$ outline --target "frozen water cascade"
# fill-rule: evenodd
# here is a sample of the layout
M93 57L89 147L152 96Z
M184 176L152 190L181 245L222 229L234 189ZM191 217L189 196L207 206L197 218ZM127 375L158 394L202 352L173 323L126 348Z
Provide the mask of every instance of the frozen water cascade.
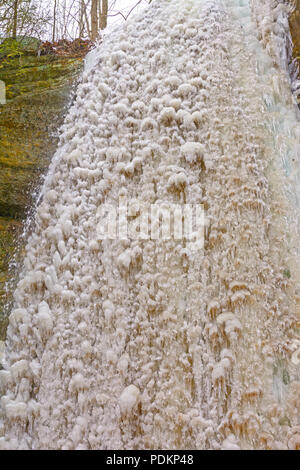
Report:
M299 269L300 131L289 76L278 58L283 57L276 47L284 46L286 3L269 0L154 0L148 10L108 36L89 61L76 100L66 119L59 145L42 192L34 233L30 236L8 331L4 369L0 373L1 397L0 448L13 449L300 449L300 403L299 338ZM163 201L204 205L207 219L205 250L190 254L182 240L96 240L97 211L102 202L117 204L121 195L151 203ZM269 14L261 17L261 5Z

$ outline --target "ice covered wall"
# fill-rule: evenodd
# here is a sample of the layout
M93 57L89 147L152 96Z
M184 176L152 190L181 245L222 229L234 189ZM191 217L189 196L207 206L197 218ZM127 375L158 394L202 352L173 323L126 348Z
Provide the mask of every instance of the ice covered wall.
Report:
M0 446L4 448L65 449L255 449L299 448L300 374L296 330L300 296L299 283L299 148L300 132L287 74L278 67L257 39L258 30L250 20L257 17L256 3L245 0L162 0L153 2L146 14L127 23L122 30L113 33L92 57L79 87L77 99L66 120L59 146L42 193L42 201L36 216L36 228L28 243L23 273L15 294L15 308L11 315L6 350L5 370L0 371L1 405ZM146 203L164 202L204 204L207 224L205 250L191 253L183 241L96 240L97 208L104 202L116 205L120 195L141 199Z
M290 30L289 22L289 18L295 7L295 3L290 0L250 0L253 16L257 29L259 38L262 44L266 49L268 53L278 67L288 72L292 92L296 103L300 93L300 82L298 77L299 73L297 60L293 58L293 42Z

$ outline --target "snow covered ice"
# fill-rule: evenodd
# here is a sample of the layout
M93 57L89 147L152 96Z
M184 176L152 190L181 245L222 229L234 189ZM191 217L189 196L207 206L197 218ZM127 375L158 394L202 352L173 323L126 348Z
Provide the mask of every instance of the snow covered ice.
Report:
M290 360L297 346L296 327L299 322L299 158L300 128L295 109L296 80L288 75L289 58L286 22L288 11L284 2L267 0L154 0L148 9L106 37L103 44L90 54L76 100L65 119L59 144L42 191L34 232L30 237L10 319L3 369L0 373L1 402L0 449L295 449L300 447L300 365ZM161 200L176 204L203 204L207 220L205 248L190 256L183 240L98 240L96 230L97 210L102 203L117 204L121 195L151 204ZM288 268L290 279L283 274Z

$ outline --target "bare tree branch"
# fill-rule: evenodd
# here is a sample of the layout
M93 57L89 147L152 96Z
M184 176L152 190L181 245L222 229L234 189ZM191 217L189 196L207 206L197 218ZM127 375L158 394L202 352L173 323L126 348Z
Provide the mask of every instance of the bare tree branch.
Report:
M143 2L143 0L140 0L132 7L127 15L125 15L120 11L119 11L115 14L110 14L107 16L111 17L114 17L120 15L122 16L125 21L128 19L131 14L135 9L135 8ZM150 1L148 3L150 4L152 0L148 0Z

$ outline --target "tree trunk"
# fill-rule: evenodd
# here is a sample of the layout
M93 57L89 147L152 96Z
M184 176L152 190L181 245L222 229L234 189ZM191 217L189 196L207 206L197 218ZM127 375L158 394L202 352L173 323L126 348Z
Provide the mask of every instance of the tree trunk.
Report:
M14 0L13 11L13 20L12 35L13 39L15 39L17 38L17 34L18 16L18 12L19 0Z
M67 35L67 0L64 0L63 7L63 30L62 39L66 39Z
M56 26L56 16L57 10L56 12L57 8L57 0L55 0L54 4L53 19L53 29L52 40L53 44L55 42Z
M100 13L99 24L100 30L104 30L107 26L108 5L108 0L100 0Z
M88 15L85 0L81 0L82 14L82 36L84 32L84 27L86 27L86 30L89 38L91 39L92 33L91 34L90 20L90 16L92 15Z
M96 41L98 37L98 0L92 0L91 13L91 30L92 28L91 35L91 39L92 41Z
M81 0L80 5L80 10L79 27L79 38L81 39L83 35L84 31L84 8L85 10L84 0Z

